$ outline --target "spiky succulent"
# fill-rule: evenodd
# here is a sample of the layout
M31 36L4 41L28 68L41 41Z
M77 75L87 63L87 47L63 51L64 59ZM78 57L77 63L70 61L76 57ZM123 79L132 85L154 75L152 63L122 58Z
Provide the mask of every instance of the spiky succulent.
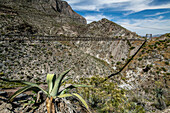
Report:
M70 85L64 88L65 89L60 89L62 84L66 81L66 79L64 80L65 75L72 69L68 69L70 70L67 70L63 72L57 77L56 74L47 74L47 77L48 91L47 91L42 88L37 84L30 82L23 81L19 80L10 80L2 78L0 78L2 80L10 82L18 82L28 85L24 87L15 92L9 99L9 101L11 101L17 96L22 93L26 91L35 89L43 91L43 93L45 93L46 94L48 99L46 100L51 100L48 98L54 98L52 99L59 98L75 96L81 101L89 112L90 112L89 108L85 100L79 95L75 93L69 94L65 94L66 91L74 88L81 87L90 87L92 86L82 85Z

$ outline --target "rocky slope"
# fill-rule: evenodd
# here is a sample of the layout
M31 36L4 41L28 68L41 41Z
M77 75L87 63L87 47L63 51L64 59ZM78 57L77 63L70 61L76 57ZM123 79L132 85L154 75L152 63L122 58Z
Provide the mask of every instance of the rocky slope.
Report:
M48 73L54 73L58 74L72 66L72 71L68 74L75 80L79 80L80 77L88 77L96 75L105 76L105 77L115 72L119 71L122 66L128 61L141 45L144 41L137 41L121 40L111 41L47 41L46 42L40 41L27 41L23 42L15 41L0 41L0 73L2 77L13 79L20 79L28 81L41 82L45 82L47 72ZM8 34L31 35L52 35L78 37L100 37L104 38L111 37L126 39L124 38L133 39L140 38L137 34L133 33L117 24L106 19L103 19L97 22L93 22L89 24L86 24L86 20L81 16L74 12L66 2L58 0L6 0L0 0L0 33L3 35ZM132 97L131 91L128 96L129 100L133 101L141 106L143 106L146 111L153 112L159 109L160 110L166 109L169 105L169 98L168 96L169 82L169 33L159 38L148 41L144 47L130 63L123 73L122 73L112 78L120 87L134 92ZM9 87L15 87L16 85L10 86L12 85L0 83L0 88ZM157 98L158 92L161 97ZM166 93L161 94L162 91ZM12 35L8 37L12 38ZM161 98L165 96L165 99Z
M84 76L88 77L90 76L97 75L106 76L118 70L127 60L131 55L134 54L134 50L138 48L142 42L136 42L133 46L135 49L131 50L131 46L127 44L127 41L105 41L93 42L89 41L83 42L84 41L71 42L73 41L68 42L64 41L58 42L57 41L53 42L30 42L28 41L24 43L20 43L16 41L12 42L0 41L0 49L1 53L0 55L1 67L0 71L8 75L9 78L21 79L34 81L37 80L41 81L45 81L45 77L47 73L52 72L59 73L67 68L73 67L72 77L80 77ZM133 44L134 42L128 42Z
M130 56L134 54L135 49L141 45L141 42L135 41L130 42L131 46L127 44L127 47L122 47L129 42L117 41L108 41L90 42L92 41L83 42L79 41L75 42L30 42L20 43L16 41L12 42L5 42L1 41L0 48L1 52L0 56L1 64L0 63L1 70L4 74L4 76L1 72L1 77L16 79L20 79L29 81L40 82L44 82L45 80L46 73L53 72L58 74L69 67L73 68L70 74L74 78L78 79L80 77L87 77L95 75L106 76L119 70L128 59ZM169 42L168 37L164 36L162 40L162 38L156 41L152 40L147 42L146 44L133 60L130 63L124 72L112 78L117 84L118 82L119 87L129 90L129 94L128 99L136 103L136 104L144 107L145 111L152 112L161 112L168 113L169 99L168 94L169 96ZM122 51L122 48L128 48L127 50L127 54L124 55L125 51ZM9 85L0 84L2 88L3 87L12 87ZM117 54L113 55L116 53L111 51L116 51L117 49ZM133 47L135 47L134 49L129 49ZM134 45L138 45L136 48ZM161 95L158 97L157 95Z
M135 51L139 48L143 41L124 41L118 40L116 41L87 41L85 42L81 41L73 42L75 41L65 42L49 42L44 43L34 42L35 43L27 42L23 43L11 42L1 42L1 51L2 55L1 60L1 71L5 73L11 73L9 77L20 77L19 71L23 69L22 75L26 73L31 76L34 74L36 76L40 74L45 77L45 74L50 71L48 70L43 66L49 67L51 64L51 71L58 72L65 69L65 67L69 67L72 65L76 65L74 71L76 75L83 76L90 76L100 74L101 76L110 74L115 71L121 67L120 60L122 65L126 62L126 59L133 55ZM1 15L0 22L0 30L2 35L7 34L36 35L56 35L78 37L101 37L105 38L109 37L124 38L132 39L135 38L141 38L136 34L131 32L117 24L106 19L103 19L97 22L94 22L90 24L85 25L85 19L73 11L69 5L66 2L58 0L56 1L53 0L49 1L43 0L29 1L13 0L1 1L1 5L0 9ZM10 70L12 67L16 71L10 72ZM71 16L71 20L64 19ZM18 54L13 57L14 51ZM60 69L55 66L60 65ZM34 64L36 62L39 64ZM60 48L56 48L59 46ZM15 64L15 66L11 65ZM6 48L6 50L3 49Z
M131 90L134 91L132 100L137 102L138 103L143 105L146 111L151 112L162 112L158 110L161 110L166 109L169 105L170 99L168 95L169 95L170 82L169 80L170 70L170 66L169 61L170 57L169 53L170 49L170 40L169 34L166 34L162 36L157 38L152 38L152 40L149 40L139 53L130 64L126 70L124 70L124 73L122 73L126 80L127 81L120 85L120 86Z
M84 30L85 33L83 33L90 36L99 37L111 37L120 36L124 36L129 38L133 38L140 37L137 34L130 31L115 23L108 20L104 18L104 19L101 20L97 22L93 22L88 25L87 26L87 30Z
M86 24L86 19L75 12L74 12L67 2L58 0L29 0L31 1L23 0L11 0L3 1L5 0L0 0L0 26L0 30L1 34L26 34L24 35L31 34L41 34L45 35L46 34L51 35L55 35L57 32L58 28L60 28L65 23L67 23Z

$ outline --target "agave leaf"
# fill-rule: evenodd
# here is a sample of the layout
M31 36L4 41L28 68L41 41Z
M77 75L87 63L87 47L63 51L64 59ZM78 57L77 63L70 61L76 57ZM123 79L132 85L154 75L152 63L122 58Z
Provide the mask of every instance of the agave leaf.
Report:
M89 112L91 113L91 112L86 102L81 96L76 93L71 94L75 96L84 104L84 105Z
M48 93L51 93L52 90L54 85L53 80L55 76L56 78L56 75L54 74L47 74L47 79L48 89Z
M66 94L64 93L68 92L69 89L63 89L63 90L59 92L59 95Z
M35 87L41 90L46 94L48 95L50 94L38 85L34 83L28 82L24 82L26 81L22 82L23 83L30 86Z
M91 85L77 85L79 84L75 85L77 84L73 85L75 88L80 87L94 87Z
M65 83L67 80L71 79L73 78L69 77L67 78L62 80L61 84Z
M53 88L50 94L52 97L53 95L53 97L58 95L59 87L60 89L61 83L62 81L65 76L71 69L69 69L60 74L56 80L55 81L54 87Z
M85 100L79 95L75 93L71 94L63 94L56 97L62 98L67 97L75 96L83 103L87 110L91 113L91 112Z
M74 96L71 94L63 94L58 96L56 96L60 98L69 97Z
M60 90L58 94L64 94L64 92L65 92L72 89L80 87L94 87L91 85L70 85L64 88L65 89Z
M13 94L9 99L9 101L12 101L15 97L24 92L33 87L31 86L27 86L25 87L20 89Z
M34 83L30 82L28 82L20 80L11 80L3 78L0 77L0 81L1 80L9 82L16 82L25 84L30 86L39 88L41 90L46 94L48 95L48 92L43 89L38 85Z

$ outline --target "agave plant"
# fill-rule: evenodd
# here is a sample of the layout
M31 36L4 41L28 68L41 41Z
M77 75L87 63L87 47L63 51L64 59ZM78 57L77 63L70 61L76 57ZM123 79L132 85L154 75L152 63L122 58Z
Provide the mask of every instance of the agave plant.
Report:
M92 86L82 85L70 85L66 87L63 89L61 89L61 85L66 81L66 79L64 80L65 75L70 71L70 70L71 69L67 70L62 73L57 77L56 74L47 74L47 77L48 91L47 91L42 88L37 84L29 82L17 80L11 80L0 78L2 80L8 81L11 82L18 82L28 85L24 87L15 92L9 99L9 101L13 101L14 98L20 94L26 91L31 90L34 88L34 91L36 87L37 90L40 90L47 95L46 101L47 113L53 113L57 112L55 110L55 104L54 100L57 98L61 98L74 96L78 98L84 105L89 112L90 112L89 108L86 102L81 96L76 93L68 94L65 93L66 91L72 89L72 88L83 87L90 87Z

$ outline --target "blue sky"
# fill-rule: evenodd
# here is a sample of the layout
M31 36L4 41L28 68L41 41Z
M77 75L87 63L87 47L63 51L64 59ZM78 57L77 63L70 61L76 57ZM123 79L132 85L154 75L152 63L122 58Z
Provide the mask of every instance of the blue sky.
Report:
M74 11L75 11L86 18L88 23L95 21L101 20L102 18L106 18L124 27L133 32L135 32L140 35L145 36L145 34L159 34L170 33L170 0L64 0L66 1L70 4Z

